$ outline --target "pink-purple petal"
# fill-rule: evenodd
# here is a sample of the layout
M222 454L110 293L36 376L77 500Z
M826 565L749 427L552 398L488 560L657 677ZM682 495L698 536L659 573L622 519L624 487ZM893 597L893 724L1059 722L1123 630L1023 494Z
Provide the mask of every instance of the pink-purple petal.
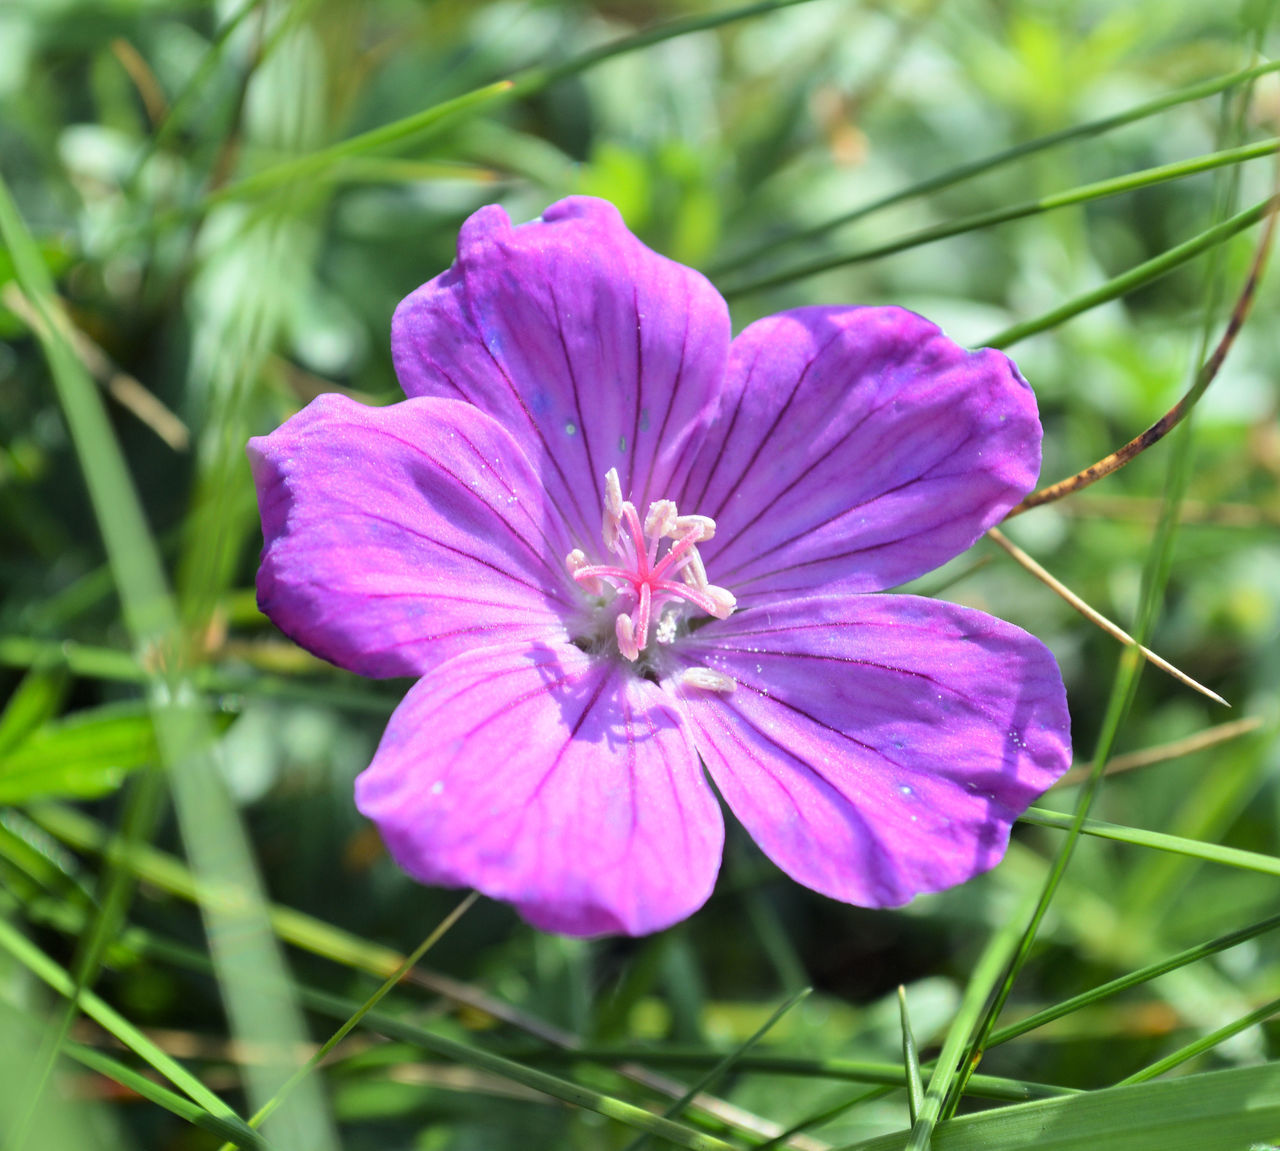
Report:
M496 422L471 406L454 400L416 399L377 409L331 393L318 398L270 435L251 440L248 448L258 492L265 544L257 580L259 606L283 632L316 654L350 670L369 676L419 675L454 652L485 643L522 638L530 642L561 640L579 597L562 564L570 547L561 520L547 505L536 475L516 444Z
M727 305L704 277L649 250L630 234L611 203L575 196L552 205L536 221L514 228L500 206L483 207L462 226L455 265L405 298L395 314L391 339L397 373L407 395L455 396L473 403L508 427L539 470L549 495L586 543L598 540L602 489L606 471L617 466L624 491L643 509L651 498L665 497L717 409L730 337Z
M969 353L945 337L935 325L901 308L814 308L768 316L743 330L731 347L723 416L705 442L682 491L680 510L714 516L720 531L702 550L711 580L735 590L741 600L822 592L882 591L933 569L966 549L1032 487L1039 470L1041 432L1034 396L1009 359L992 349Z
M769 857L795 879L834 898L866 906L889 907L962 882L994 866L1004 855L1012 822L1067 769L1070 761L1069 719L1061 676L1049 650L1022 630L977 611L911 596L869 595L796 600L743 611L698 631L680 648L680 658L736 680L732 693L677 688L705 764L726 802Z
M414 686L393 715L372 764L356 781L357 807L377 825L392 856L405 871L423 883L474 887L488 896L512 902L529 922L542 929L583 936L611 933L641 934L659 930L693 913L709 896L717 874L723 839L721 812L698 761L679 710L657 685L566 644L539 647L511 644L460 654Z

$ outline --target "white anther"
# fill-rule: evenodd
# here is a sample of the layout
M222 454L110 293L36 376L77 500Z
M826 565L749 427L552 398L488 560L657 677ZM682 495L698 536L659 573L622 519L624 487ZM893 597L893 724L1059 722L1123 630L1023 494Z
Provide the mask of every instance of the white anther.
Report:
M595 576L590 576L578 578L577 573L587 567L591 566L585 554L581 549L575 548L567 556L565 562L568 572L589 594L598 595L603 593L604 586L599 578Z
M663 613L656 626L654 632L656 642L663 645L673 643L677 634L678 619L675 611L670 609Z
M729 676L709 668L699 667L686 669L682 674L681 679L683 685L688 687L725 694L731 693L736 688L736 682Z
M604 504L606 512L616 520L620 519L623 513L623 499L619 476L616 468L611 468L606 475L605 480Z
M715 585L709 585L700 590L710 598L715 606L711 614L720 619L728 618L736 606L736 598L733 593L722 587Z
M644 523L644 533L648 538L659 539L671 536L678 522L677 509L673 500L661 499L650 504Z
M710 517L702 515L691 514L677 516L674 525L674 531L669 533L675 538L683 538L695 529L699 532L696 542L706 542L713 538L716 530L716 522Z
M692 587L703 590L710 586L704 564L696 547L692 547L684 556L684 566L681 571L681 577L685 583Z
M619 477L616 468L609 470L606 477L602 515L602 535L607 550L616 552L616 545L619 537L625 505L622 495Z
M628 614L619 614L616 619L615 630L620 653L628 660L633 662L638 659L640 650L637 644L631 619Z

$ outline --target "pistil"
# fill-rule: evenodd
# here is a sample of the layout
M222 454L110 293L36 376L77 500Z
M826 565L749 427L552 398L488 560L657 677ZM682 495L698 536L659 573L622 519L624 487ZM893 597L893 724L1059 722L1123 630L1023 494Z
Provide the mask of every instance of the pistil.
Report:
M649 643L651 630L659 644L673 640L681 604L717 618L727 618L736 604L732 593L709 582L697 545L713 538L716 524L709 516L680 515L674 501L662 498L651 503L642 524L635 504L623 498L617 470L609 469L605 481L602 533L606 549L618 559L617 564L591 564L579 548L571 552L565 561L570 574L589 594L602 595L606 586L614 588L620 608L614 624L619 651L628 661L636 661ZM670 541L661 555L664 541Z

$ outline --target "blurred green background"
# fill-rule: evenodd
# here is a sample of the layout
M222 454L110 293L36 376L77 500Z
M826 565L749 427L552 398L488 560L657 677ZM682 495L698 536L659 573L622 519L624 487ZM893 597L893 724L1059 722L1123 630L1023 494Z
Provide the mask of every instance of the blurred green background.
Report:
M519 221L574 191L609 197L647 244L707 272L730 298L735 323L804 303L897 303L927 314L963 344L1004 344L1037 390L1045 427L1045 481L1072 474L1143 430L1183 394L1239 298L1260 238L1256 219L1219 227L1273 194L1280 101L1269 1L827 0L749 5L417 0L5 0L0 7L0 224L0 803L0 1138L8 1148L216 1148L265 1099L459 902L460 893L418 888L392 868L350 797L404 684L361 682L300 652L257 613L251 588L261 534L243 446L321 392L342 389L376 404L396 398L387 330L397 300L450 263L458 225L477 206L498 201ZM1080 764L1210 733L1201 748L1106 778L1090 816L1175 837L1185 853L1083 836L1012 985L1002 1025L1234 930L1252 938L991 1049L959 1111L1113 1084L1210 1035L1170 1076L1265 1067L1280 1039L1268 1006L1280 993L1280 947L1261 921L1276 911L1280 633L1280 342L1274 281L1263 281L1249 318L1188 424L1094 489L1013 520L1007 533L1098 610L1232 703L1231 713L1158 671L1122 661L1121 647L987 541L916 588L994 611L1048 641L1064 667ZM926 1060L999 982L1011 955L990 949L1001 928L1026 926L1067 835L1024 825L1000 869L960 889L887 913L835 905L783 878L735 828L714 899L689 922L654 939L582 942L541 935L486 900L468 909L378 1011L423 1033L357 1027L264 1128L273 1147L374 1149L624 1148L641 1128L614 1101L658 1113L801 988L815 989L706 1090L741 1109L681 1108L681 1129L734 1146L757 1146L799 1123L798 1148L845 1145L908 1126L898 985ZM1061 1125L1080 1145L1139 1146L1119 1105ZM1280 1108L1280 1078L1253 1072L1249 1106ZM1254 1135L1216 1118L1219 1145L1244 1147ZM1042 806L1072 813L1080 786L1057 789ZM965 168L1020 144L1025 150L970 176ZM1088 186L1133 175L1129 187L1095 195ZM648 1080L616 1069L645 1055ZM143 1098L148 1081L187 1099ZM1191 260L1178 247L1215 228ZM1251 855L1210 860L1218 844Z

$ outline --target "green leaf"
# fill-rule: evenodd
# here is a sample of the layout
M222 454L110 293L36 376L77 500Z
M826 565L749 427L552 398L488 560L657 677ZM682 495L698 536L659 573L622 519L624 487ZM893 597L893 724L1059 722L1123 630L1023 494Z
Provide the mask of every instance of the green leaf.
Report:
M12 751L0 757L0 803L17 803L37 798L68 796L84 798L104 795L118 788L127 773L156 762L157 752L154 730L147 706L142 703L107 704L43 726Z

